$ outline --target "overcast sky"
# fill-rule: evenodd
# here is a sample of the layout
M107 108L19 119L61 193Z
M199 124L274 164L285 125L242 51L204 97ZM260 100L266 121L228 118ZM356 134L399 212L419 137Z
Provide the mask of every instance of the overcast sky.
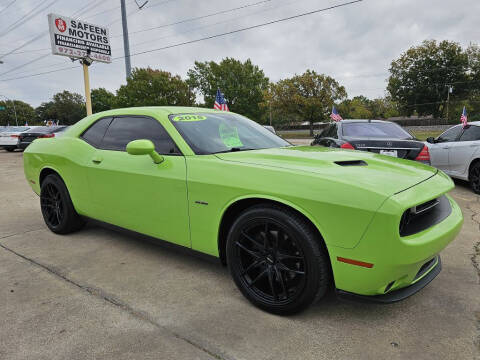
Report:
M365 0L359 3L227 36L132 57L132 67L151 67L169 71L184 78L195 61L217 61L229 57L245 60L249 57L273 82L311 69L332 76L345 86L349 97L361 94L371 98L384 96L390 62L411 46L420 44L424 39L453 40L466 47L470 42L479 43L480 31L479 19L480 0ZM126 0L131 53L162 47L266 22L343 3L345 1L317 0L227 0L221 1L191 0L150 0L143 10L138 11L134 0ZM109 25L113 57L123 56L120 0L15 0L0 0L0 54L6 53L48 30L47 13L69 16L85 7L80 19L99 25ZM5 63L0 65L0 95L25 101L35 106L51 99L52 95L65 89L83 94L83 75L80 63L72 63L68 58L51 54L49 34L45 35L13 54L0 59ZM109 64L96 63L90 67L91 88L105 87L113 92L126 82L124 59L118 59ZM256 3L260 4L214 16L173 26L166 26L146 32L132 33L136 31ZM77 66L73 69L20 79L4 81L13 78L64 68L70 66ZM33 9L42 10L38 15L26 18L7 33L8 27ZM18 67L37 59L29 65Z

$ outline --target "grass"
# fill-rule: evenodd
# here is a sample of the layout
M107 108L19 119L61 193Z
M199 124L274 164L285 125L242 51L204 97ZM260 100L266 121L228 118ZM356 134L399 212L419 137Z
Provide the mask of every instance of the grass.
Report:
M313 138L309 135L309 130L295 130L293 131L277 131L277 134L282 137L286 139L309 139ZM441 134L442 131L422 131L418 130L420 131L411 131L412 135L419 139L420 140L425 141L427 137L436 137Z
M420 140L424 141L429 137L436 137L442 133L444 131L438 130L440 131L411 131L412 135L419 139Z

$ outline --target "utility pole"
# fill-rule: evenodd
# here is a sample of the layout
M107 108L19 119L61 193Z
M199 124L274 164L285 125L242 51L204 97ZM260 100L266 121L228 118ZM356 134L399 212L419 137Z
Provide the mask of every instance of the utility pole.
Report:
M446 116L447 122L448 124L449 116L449 101L450 93L452 93L453 89L452 85L446 85L447 89L447 103Z
M128 30L127 21L126 9L125 0L120 0L121 2L122 25L123 29L123 33L124 49L125 58L126 78L128 79L131 75L130 51L129 46Z

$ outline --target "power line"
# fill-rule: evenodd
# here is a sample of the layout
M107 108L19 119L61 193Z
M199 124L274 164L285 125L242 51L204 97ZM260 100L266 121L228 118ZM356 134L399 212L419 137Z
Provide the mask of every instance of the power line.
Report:
M322 12L362 2L364 0L355 0L353 1L347 2L303 13L267 22L246 27L226 32L208 36L201 38L170 45L154 49L139 52L131 54L130 56L134 56L153 52L199 42L237 33L278 23ZM121 57L116 57L114 59L123 58Z
M52 0L51 2L39 10L35 10L40 6L44 5L43 1L29 12L9 26L8 26L6 30L0 34L0 38L6 35L16 28L16 24L17 25L23 22L24 23L28 21L42 12L51 6L59 0Z
M156 29L163 28L180 24L184 23L198 20L218 15L227 13L254 6L266 3L273 1L274 0L263 0L258 2L244 5L239 7L234 8L217 12L196 17L186 19L175 22L168 24L147 28L131 32L129 32L129 35L148 31ZM112 35L112 38L119 37L123 34L118 34L116 35Z
M0 10L0 14L6 10L12 5L16 2L16 0L12 0L11 2L2 9Z
M277 6L271 7L257 11L251 12L247 14L233 18L231 18L213 23L189 29L185 31L177 32L177 33L164 36L158 38L152 39L138 43L133 43L133 47L161 40L172 37L174 37L206 28L207 28L222 24L229 23L246 17L250 17L253 15L272 10L273 9L275 10L283 6L289 5L293 3L297 3L299 1L297 0L293 1L290 1L286 3Z

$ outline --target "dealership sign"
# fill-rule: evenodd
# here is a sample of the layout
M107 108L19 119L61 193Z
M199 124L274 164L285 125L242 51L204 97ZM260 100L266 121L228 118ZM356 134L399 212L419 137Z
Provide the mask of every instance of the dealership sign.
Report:
M52 51L53 55L58 55L67 56L71 58L84 58L88 55L92 60L109 63L111 62L111 50L108 29L105 27L54 14L49 14L48 17Z

